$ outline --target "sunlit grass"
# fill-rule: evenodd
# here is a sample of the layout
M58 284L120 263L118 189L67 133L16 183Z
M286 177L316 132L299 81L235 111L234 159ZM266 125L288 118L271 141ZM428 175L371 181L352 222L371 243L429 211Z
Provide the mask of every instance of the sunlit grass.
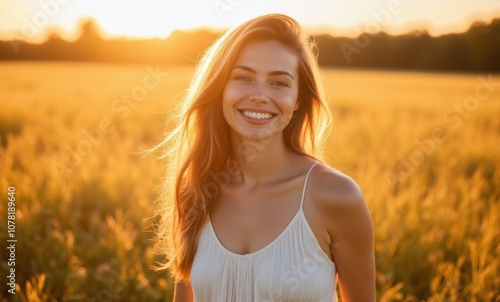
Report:
M173 286L164 274L155 273L150 267L159 259L153 254L153 236L147 225L162 176L161 166L152 158L141 159L140 150L150 147L161 139L165 119L172 113L174 101L180 98L190 79L192 67L159 67L166 74L141 102L119 102L122 95L132 94L148 74L147 66L76 63L2 63L0 70L0 192L3 201L9 186L15 186L17 194L17 229L16 279L21 301L80 301L94 298L98 301L118 300L135 301L169 300ZM325 84L334 116L335 132L329 143L328 163L353 177L363 190L375 223L378 301L495 301L500 287L500 169L500 119L500 90L498 86L473 109L458 115L443 116L475 92L480 82L479 75L464 75L363 71L327 70L325 74ZM7 251L2 247L1 270L7 272ZM437 128L446 134L442 141L431 140ZM3 222L6 214L6 205L4 201L0 205ZM106 132L99 132L103 121L107 122Z

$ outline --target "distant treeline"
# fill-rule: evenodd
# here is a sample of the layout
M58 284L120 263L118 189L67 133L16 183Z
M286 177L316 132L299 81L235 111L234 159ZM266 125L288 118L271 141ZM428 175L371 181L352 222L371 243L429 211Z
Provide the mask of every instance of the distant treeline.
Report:
M322 66L366 68L412 69L448 71L475 71L500 72L500 19L496 18L489 24L477 22L472 25L467 32L433 37L424 31L396 36L392 36L382 32L376 33L364 33L356 38L334 37L325 34L315 36L319 50L319 62ZM44 44L34 44L18 41L0 41L0 60L60 60L83 61L128 62L176 64L193 64L205 48L221 34L203 30L187 32L175 31L166 39L137 40L102 40L96 25L91 20L82 25L82 35L74 42L65 41L56 34L51 34Z

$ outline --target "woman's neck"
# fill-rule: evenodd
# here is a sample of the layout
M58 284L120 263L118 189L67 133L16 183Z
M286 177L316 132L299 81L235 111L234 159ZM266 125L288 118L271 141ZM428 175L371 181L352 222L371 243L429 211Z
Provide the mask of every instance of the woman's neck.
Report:
M278 179L290 163L294 153L288 151L283 141L282 133L263 140L256 140L244 138L238 134L232 133L232 153L234 158L238 161L239 167L239 172L233 181L251 190L261 184L273 182Z

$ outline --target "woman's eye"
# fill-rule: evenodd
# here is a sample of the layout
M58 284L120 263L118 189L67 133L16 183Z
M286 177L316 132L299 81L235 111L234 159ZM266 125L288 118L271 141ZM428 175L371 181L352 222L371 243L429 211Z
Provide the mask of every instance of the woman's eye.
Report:
M250 82L251 80L248 76L242 75L237 75L233 78L236 80L246 82Z
M289 84L287 82L281 81L274 81L273 84L274 85L286 87L289 87Z

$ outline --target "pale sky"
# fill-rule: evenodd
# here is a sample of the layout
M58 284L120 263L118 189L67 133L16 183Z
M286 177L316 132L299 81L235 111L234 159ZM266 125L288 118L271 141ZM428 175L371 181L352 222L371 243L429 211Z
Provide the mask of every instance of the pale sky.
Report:
M98 23L104 36L108 38L120 36L146 38L156 37L165 38L174 29L191 29L201 27L221 29L237 25L253 17L268 13L284 13L296 19L313 33L329 30L332 34L354 36L364 31L371 32L382 30L395 35L418 29L427 29L433 36L451 32L463 32L469 27L472 21L487 21L500 16L500 0L318 0L179 0L175 1L165 0L0 0L0 39L21 39L41 42L48 31L56 29L63 37L70 40L76 38L79 21L83 18L93 17Z

